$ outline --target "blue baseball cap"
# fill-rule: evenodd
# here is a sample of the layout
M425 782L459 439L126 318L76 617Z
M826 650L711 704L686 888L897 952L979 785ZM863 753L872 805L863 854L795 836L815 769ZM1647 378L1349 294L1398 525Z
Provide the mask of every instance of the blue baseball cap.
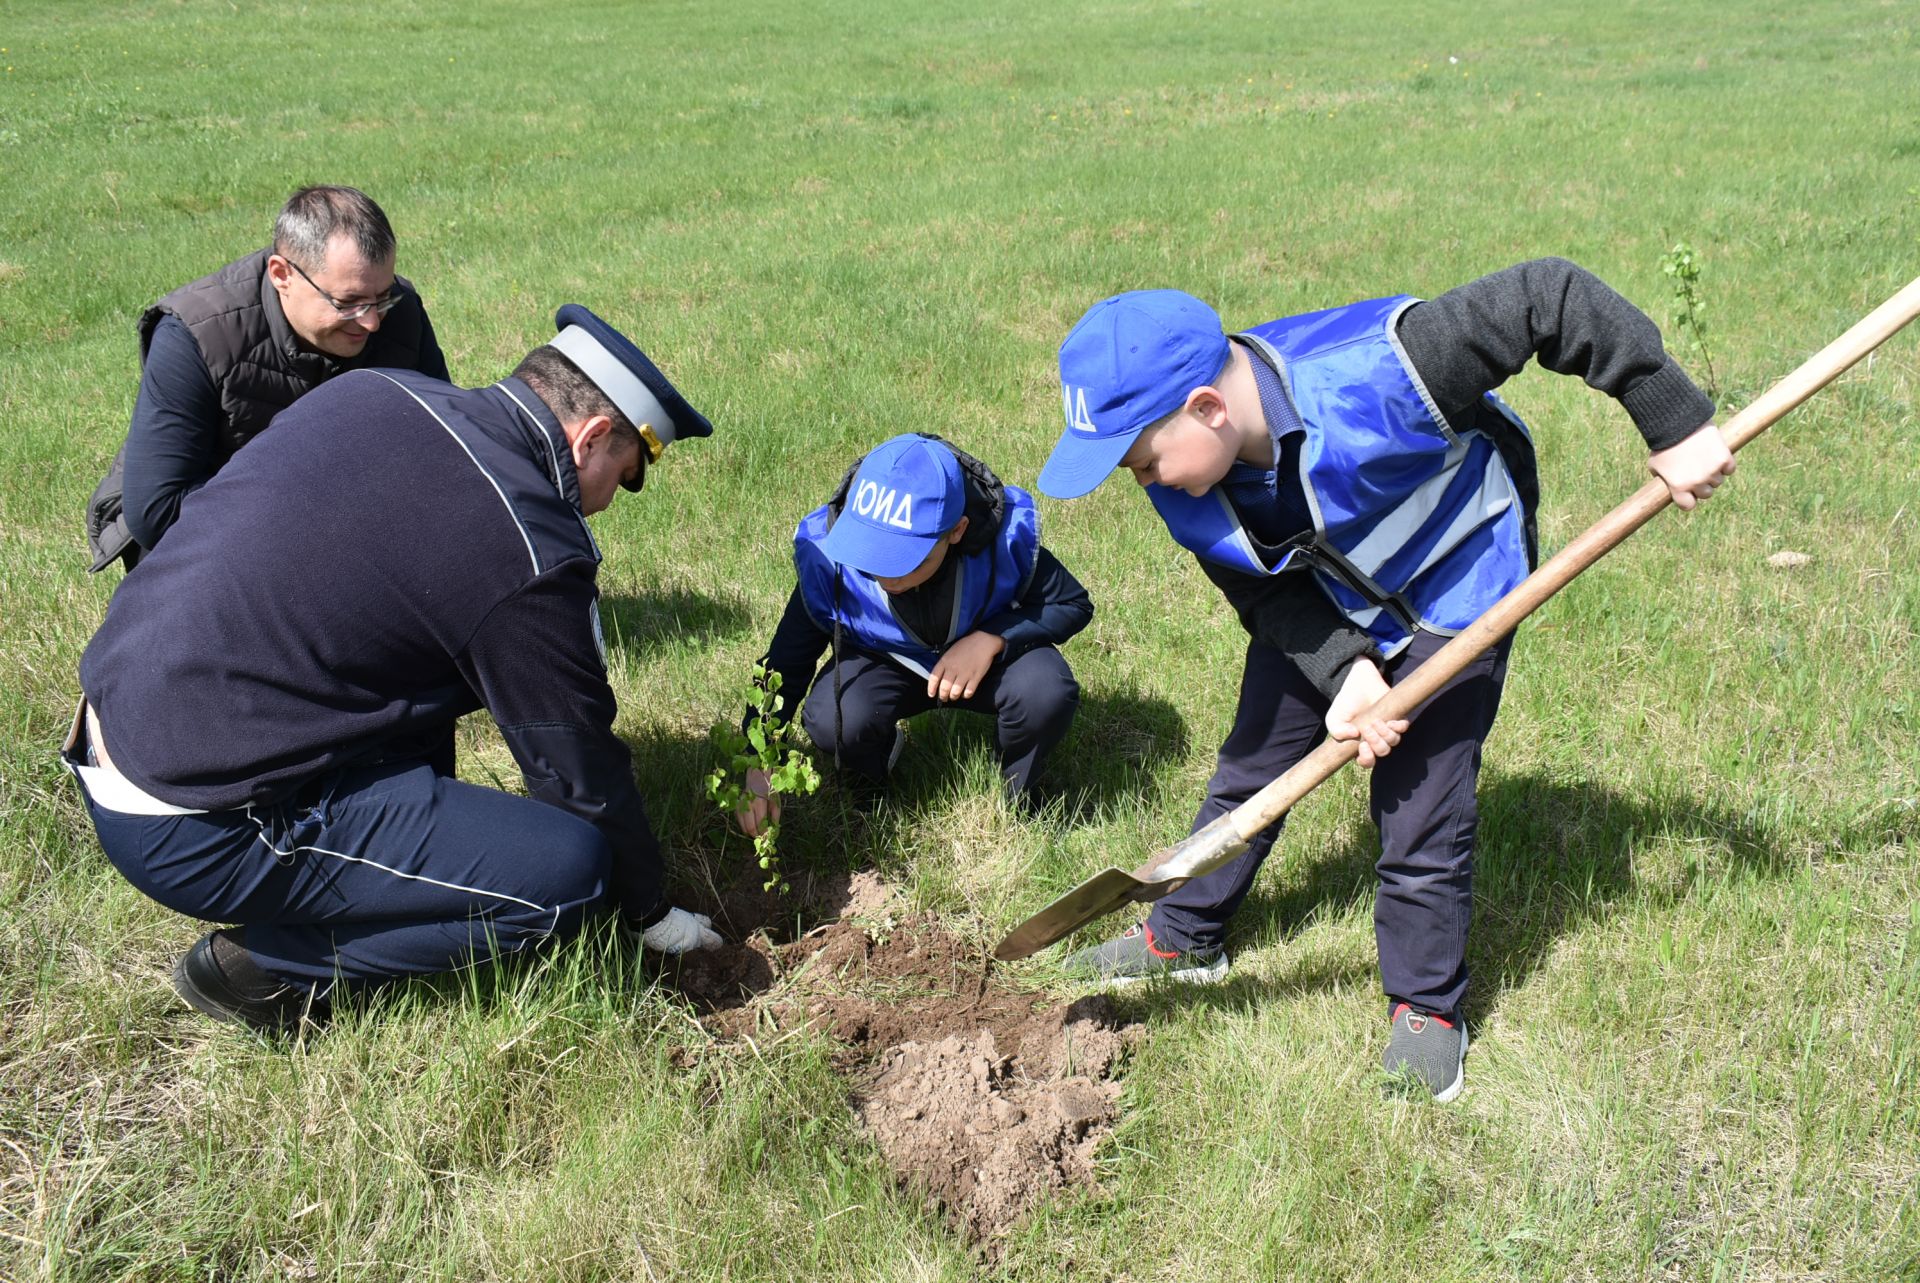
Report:
M1127 292L1095 303L1072 329L1058 351L1066 427L1036 482L1039 491L1056 498L1077 498L1094 490L1117 466L1142 430L1179 409L1192 389L1211 383L1228 360L1229 344L1217 313L1201 299L1175 289Z
M822 541L821 549L832 561L883 579L903 576L918 567L965 513L965 495L960 466L952 451L943 444L916 434L901 434L881 444L865 456L847 490L844 507Z
M685 438L711 436L713 425L702 415L695 411L645 354L630 340L584 306L569 303L558 310L554 321L559 334L550 342L589 378L639 431L651 464L659 459L668 444ZM646 472L643 468L634 483L625 483L630 490L638 490Z

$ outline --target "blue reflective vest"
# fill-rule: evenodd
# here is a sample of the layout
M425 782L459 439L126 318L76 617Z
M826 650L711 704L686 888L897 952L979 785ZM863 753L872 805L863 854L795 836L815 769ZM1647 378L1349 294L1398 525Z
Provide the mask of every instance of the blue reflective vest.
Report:
M1455 431L1431 400L1394 334L1398 317L1419 300L1402 295L1276 320L1239 335L1271 363L1289 392L1298 421L1272 424L1278 433L1303 431L1299 476L1314 524L1273 567L1265 565L1219 487L1197 498L1156 484L1146 489L1175 540L1208 561L1256 576L1307 566L1341 612L1370 635L1383 658L1399 653L1418 628L1445 636L1460 632L1529 573L1524 521L1513 480L1494 443L1478 430ZM1487 393L1488 404L1525 432L1525 425L1496 395Z
M1003 486L1006 514L992 546L959 560L952 618L944 638L922 638L908 629L893 612L889 594L867 575L832 562L819 547L830 526L830 505L824 505L803 517L794 534L795 564L803 603L815 625L830 633L835 622L863 649L887 654L907 669L926 677L946 647L975 630L982 622L1006 611L1023 596L1032 578L1040 537L1039 516L1031 495L1016 486Z

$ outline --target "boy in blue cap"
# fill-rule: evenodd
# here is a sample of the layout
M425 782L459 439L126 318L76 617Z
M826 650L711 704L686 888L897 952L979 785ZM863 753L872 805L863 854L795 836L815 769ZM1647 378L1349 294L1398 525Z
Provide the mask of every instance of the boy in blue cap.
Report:
M828 502L802 518L793 536L797 582L763 662L780 677L789 710L805 698L802 723L813 741L870 792L884 782L901 745L898 721L946 704L995 717L1003 778L1010 797L1023 800L1043 759L1065 735L1077 708L1079 687L1057 647L1086 626L1094 610L1085 589L1040 542L1039 518L1031 494L1002 482L982 463L935 436L907 433L886 441L851 466ZM831 649L831 671L820 678L824 697L809 698L822 652ZM757 832L767 813L762 801L740 819L749 834ZM764 799L766 776L753 772L748 787Z
M1228 338L1211 307L1170 289L1123 294L1094 305L1059 349L1066 427L1038 482L1043 493L1067 499L1088 493L1118 467L1133 472L1169 529L1231 601L1250 636L1236 717L1193 827L1215 820L1308 753L1324 734L1360 740L1359 761L1373 770L1371 812L1383 838L1374 923L1392 1031L1383 1066L1448 1102L1463 1089L1465 962L1480 750L1497 710L1509 649L1503 641L1454 678L1410 722L1367 720L1372 702L1528 575L1535 559L1536 466L1525 425L1492 391L1533 358L1619 399L1651 449L1649 464L1684 509L1707 497L1734 468L1708 399L1664 351L1656 326L1595 276L1562 259L1538 259L1480 279L1427 302L1400 295L1278 320ZM1157 976L1204 982L1226 974L1225 931L1280 828L1276 822L1235 861L1171 894L1122 937L1071 956L1069 968L1115 984Z

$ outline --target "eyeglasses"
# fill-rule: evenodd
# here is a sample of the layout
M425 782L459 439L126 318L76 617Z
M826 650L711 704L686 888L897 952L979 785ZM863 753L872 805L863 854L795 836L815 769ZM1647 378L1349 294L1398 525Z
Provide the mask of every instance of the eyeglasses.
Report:
M318 286L299 265L289 257L279 256L345 320L357 319L372 311L383 317L403 299L405 291L397 280L382 297L369 302L350 304L339 301Z

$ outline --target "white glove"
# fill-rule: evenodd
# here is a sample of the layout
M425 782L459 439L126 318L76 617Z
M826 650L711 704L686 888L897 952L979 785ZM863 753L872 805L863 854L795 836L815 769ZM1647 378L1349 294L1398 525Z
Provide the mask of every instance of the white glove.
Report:
M677 955L695 949L718 947L724 943L722 937L712 929L710 916L672 907L666 916L642 932L641 938L643 946L658 952Z

